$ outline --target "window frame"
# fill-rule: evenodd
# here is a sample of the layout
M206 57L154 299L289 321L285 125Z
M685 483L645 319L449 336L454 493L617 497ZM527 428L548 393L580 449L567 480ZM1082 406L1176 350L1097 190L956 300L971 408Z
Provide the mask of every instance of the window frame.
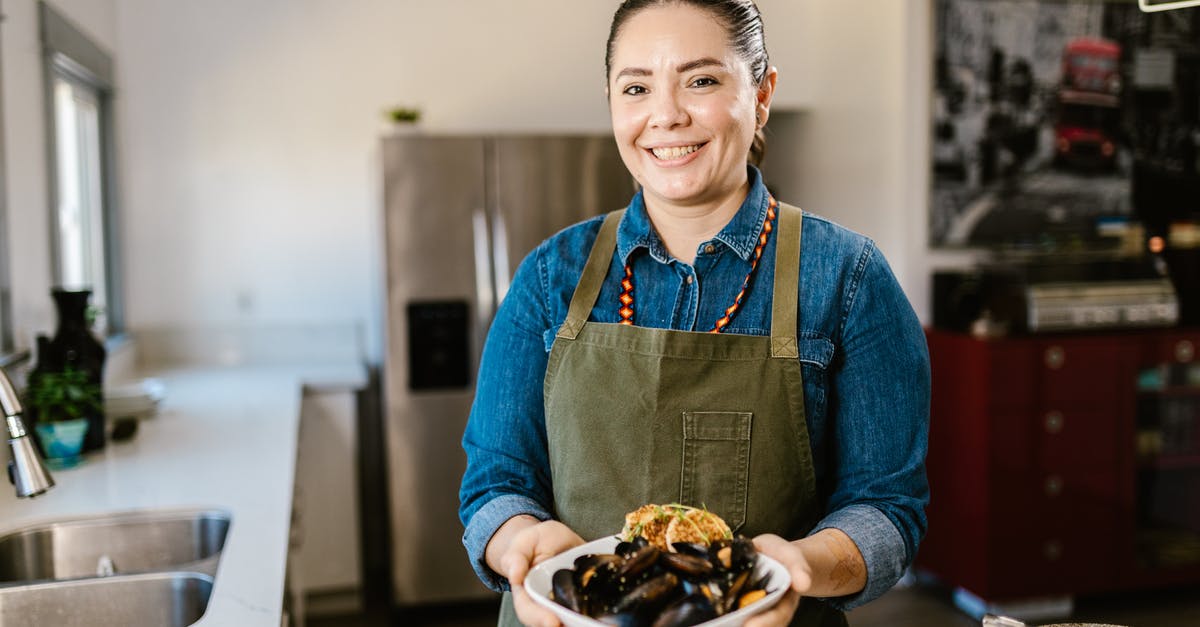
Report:
M94 91L98 101L101 198L100 215L103 235L106 306L107 336L111 338L125 332L122 275L119 254L119 238L115 167L115 148L112 105L113 85L113 65L110 55L68 20L44 1L39 0L39 20L43 50L43 93L47 152L48 212L52 278L57 283L62 273L60 265L61 251L58 230L59 185L57 156L58 136L55 106L55 78L59 77Z
M7 207L8 191L6 161L6 141L3 125L0 123L0 366L15 349L13 334L12 286L10 273L11 253ZM4 106L4 98L3 89L0 89L0 120L3 120ZM0 64L0 85L3 84L2 64Z

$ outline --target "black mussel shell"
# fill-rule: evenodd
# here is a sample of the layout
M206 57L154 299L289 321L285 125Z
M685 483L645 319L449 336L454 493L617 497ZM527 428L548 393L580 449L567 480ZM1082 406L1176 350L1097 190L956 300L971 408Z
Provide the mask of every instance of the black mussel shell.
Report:
M672 573L667 572L652 578L634 588L624 595L612 608L613 613L618 614L631 611L636 611L650 616L666 605L681 596L682 591L679 578Z
M668 570L688 579L697 579L709 576L713 570L713 565L707 558L683 553L662 553L658 563Z
M616 573L618 578L623 578L627 580L632 580L648 570L657 563L661 552L657 547L649 544L641 548L631 555L621 564Z
M649 544L649 542L644 536L634 536L633 540L619 542L613 552L626 558L637 550Z
M707 559L709 559L709 546L697 543L681 542L674 542L671 546L674 551L681 554L691 555Z
M699 624L717 617L717 613L710 601L705 596L691 595L680 600L665 609L653 623L651 627L688 627Z
M554 601L575 612L585 613L585 599L576 586L574 572L570 569L559 569L552 577L552 593Z
M587 554L577 558L574 563L574 568L576 575L576 582L580 589L586 591L605 586L616 578L616 574L625 562L624 558L613 554Z
M730 539L722 539L715 542L710 546L710 556L716 568L728 571L738 572L752 568L756 558L757 552L751 540L742 536Z

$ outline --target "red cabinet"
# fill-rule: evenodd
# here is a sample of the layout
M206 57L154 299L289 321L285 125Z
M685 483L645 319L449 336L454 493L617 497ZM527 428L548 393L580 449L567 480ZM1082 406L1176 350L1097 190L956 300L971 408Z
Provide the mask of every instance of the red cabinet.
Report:
M917 559L919 567L990 602L1050 595L1073 595L1200 580L1200 548L1193 560L1188 552L1193 542L1200 547L1200 368L1194 348L1200 345L1200 332L1164 330L1109 334L1041 336L988 340L939 331L928 332L934 386L927 466L931 489L928 533Z

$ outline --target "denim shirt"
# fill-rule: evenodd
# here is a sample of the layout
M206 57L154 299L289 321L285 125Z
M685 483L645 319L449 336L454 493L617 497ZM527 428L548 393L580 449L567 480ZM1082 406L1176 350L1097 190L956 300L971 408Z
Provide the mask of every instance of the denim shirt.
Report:
M836 608L851 609L885 593L910 565L926 528L927 482L925 472L930 385L929 360L922 328L888 265L871 240L807 212L803 218L799 289L798 338L806 411L819 497L825 514L811 533L830 527L842 530L855 542L867 563L867 587L857 594L830 600ZM460 491L460 516L466 528L463 540L473 567L489 588L506 589L507 582L484 563L485 546L501 524L514 515L527 514L543 520L554 517L543 400L543 383L549 352L602 221L599 217L569 227L540 244L520 265L493 322L484 347L474 403L462 441L468 463ZM589 320L618 323L620 284L627 262L633 270L636 325L690 331L708 331L734 301L751 264L754 248L767 214L769 196L758 171L749 166L750 192L735 216L712 240L701 244L691 266L672 257L652 227L640 192L633 198L619 226L616 253ZM770 237L741 306L724 333L769 336L776 237Z

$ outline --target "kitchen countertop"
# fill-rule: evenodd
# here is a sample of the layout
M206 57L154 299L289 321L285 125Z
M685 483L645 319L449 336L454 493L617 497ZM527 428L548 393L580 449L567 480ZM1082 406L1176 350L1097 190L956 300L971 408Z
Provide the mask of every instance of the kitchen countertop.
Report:
M163 380L167 391L156 416L142 421L132 441L109 443L103 451L89 454L79 467L54 472L56 487L35 499L18 499L9 485L0 490L0 534L36 522L138 509L213 507L231 512L231 523L205 616L196 625L207 627L276 627L280 622L289 534L298 428L303 389L357 389L366 385L365 367L352 363L307 367L286 366L178 367L141 374Z

